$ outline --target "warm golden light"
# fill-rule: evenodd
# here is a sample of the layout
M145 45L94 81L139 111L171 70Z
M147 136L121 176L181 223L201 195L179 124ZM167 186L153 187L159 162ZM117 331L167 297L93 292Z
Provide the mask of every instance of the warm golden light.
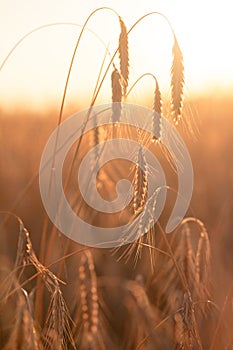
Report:
M15 43L28 32L38 26L51 23L65 22L67 24L48 27L35 32L23 41L16 49L8 60L0 73L0 82L1 104L6 107L21 104L34 105L43 108L60 102L73 50L82 25L89 14L97 7L106 6L114 8L124 19L129 29L132 24L143 15L152 11L158 11L166 15L173 27L179 41L184 57L186 77L186 88L188 95L211 91L216 88L228 89L233 86L233 72L232 67L233 53L230 48L228 37L231 32L231 9L228 1L223 1L220 8L218 4L211 1L187 3L187 1L165 1L161 4L151 0L145 3L140 1L90 1L86 2L76 1L61 2L53 1L47 2L43 1L35 5L30 1L26 0L20 2L12 1L1 4L1 23L0 32L2 39L0 53L0 62L2 62ZM81 42L73 68L68 91L67 102L84 106L88 104L91 98L106 49L112 54L117 47L119 31L119 25L116 17L111 11L103 10L95 14L88 24L88 30ZM165 20L160 16L152 16L146 18L130 33L129 40L131 55L131 85L142 73L149 72L156 74L165 93L169 95L169 81L172 41L172 33ZM104 84L100 94L100 101L108 103L111 97L109 78ZM150 83L147 78L133 92L131 98L141 96L148 88ZM109 54L106 58L105 69L109 60Z
M120 349L131 350L164 349L233 350L233 219L233 176L232 159L233 97L232 0L156 0L0 0L0 308L0 350L51 350L55 349L108 350Z

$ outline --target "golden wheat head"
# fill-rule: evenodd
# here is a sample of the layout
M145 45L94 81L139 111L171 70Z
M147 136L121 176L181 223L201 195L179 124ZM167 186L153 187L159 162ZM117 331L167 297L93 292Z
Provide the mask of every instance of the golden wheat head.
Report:
M171 70L171 81L172 113L174 122L177 124L181 116L182 108L183 95L184 81L184 73L183 56L181 50L177 41L176 37L174 35L174 42L172 51L173 55L173 60Z
M126 95L126 91L128 86L129 72L129 61L128 42L128 38L127 29L125 24L123 20L120 18L120 24L121 30L119 38L119 51L120 67L120 71L122 79L123 93L124 97Z

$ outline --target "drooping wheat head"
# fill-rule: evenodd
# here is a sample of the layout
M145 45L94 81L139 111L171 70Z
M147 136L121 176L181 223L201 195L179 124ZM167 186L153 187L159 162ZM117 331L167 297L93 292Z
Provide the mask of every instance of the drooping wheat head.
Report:
M112 73L111 77L112 95L112 103L113 101L112 108L112 113L111 120L114 124L115 123L119 122L121 114L121 107L122 95L121 78L119 73L117 69L115 68Z
M12 325L12 330L9 338L5 346L4 345L4 350L22 349L29 350L33 349L34 350L42 350L42 343L39 334L38 330L36 328L32 313L31 301L29 296L27 292L22 287L17 294L17 303L15 311L15 319Z
M140 145L139 149L138 150L137 158L135 168L135 173L133 181L134 192L133 197L133 211L135 216L139 214L142 210L145 204L147 199L148 187L148 168L146 160L144 155L142 146Z
M159 86L157 79L156 80L154 95L153 112L152 125L152 140L158 140L158 142L161 138L162 128L161 120L162 112L162 101L161 94Z
M97 289L97 279L95 271L94 263L91 251L88 250L82 253L79 269L80 293L80 309L77 315L77 319L81 318L81 324L79 328L78 335L81 345L83 349L97 349L101 340L99 329L99 305Z
M176 126L181 118L183 99L184 77L184 73L183 56L175 35L174 36L174 42L172 51L173 57L172 65L171 70L171 82L172 112L173 120L175 124Z
M125 24L121 17L118 19L120 20L120 24L121 30L119 38L119 49L120 69L120 76L121 74L123 96L125 97L126 95L128 85L129 75L129 57L128 42L128 38L127 29Z

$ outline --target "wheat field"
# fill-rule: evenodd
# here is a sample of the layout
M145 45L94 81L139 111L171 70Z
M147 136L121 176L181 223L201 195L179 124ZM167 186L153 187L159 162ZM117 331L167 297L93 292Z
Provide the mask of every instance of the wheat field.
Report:
M231 116L233 112L232 99L223 95L184 100L183 92L185 82L183 56L176 37L172 30L174 42L171 52L171 63L170 101L164 100L155 74L147 72L130 86L130 58L128 36L138 22L128 29L122 18L117 14L119 21L119 40L116 51L111 57L106 73L98 81L89 108L94 106L104 79L109 79L113 103L110 120L116 127L107 137L130 136L155 152L171 180L171 187L177 190L177 182L168 156L160 145L162 136L162 116L168 119L179 131L186 143L190 153L194 169L195 179L192 201L185 217L171 234L166 235L164 227L175 201L176 190L170 191L166 206L159 221L149 228L147 233L127 245L103 249L81 245L64 236L49 219L40 197L38 171L42 152L50 134L70 113L64 110L65 102L72 65L79 43L79 38L70 64L59 113L54 110L35 114L22 110L13 115L2 110L0 114L1 132L0 223L0 347L5 350L72 349L94 350L115 349L130 350L179 349L228 350L233 349L232 325L233 319L233 243L231 234L233 227L231 216L233 208L232 196L233 174L231 167L232 161ZM109 217L92 211L81 199L80 192L76 193L75 174L85 153L93 146L105 140L106 131L104 127L93 125L92 131L82 134L81 140L74 144L66 160L63 180L67 196L75 211L88 221L107 228L121 220L123 222L136 217L145 209L148 192L148 167L141 153L136 154L143 164L143 169L138 168L139 161L134 165L121 162L107 166L100 172L98 178L100 191L108 198L112 198L117 179L128 177L134 187L133 198L126 212L119 216ZM132 90L146 76L152 77L154 82L153 101L149 102L155 115L151 122L153 131L152 135L135 128L119 127L123 105Z

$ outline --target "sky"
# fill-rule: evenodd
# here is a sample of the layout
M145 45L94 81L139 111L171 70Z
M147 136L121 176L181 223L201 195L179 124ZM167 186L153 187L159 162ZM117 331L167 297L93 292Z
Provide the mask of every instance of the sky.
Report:
M32 106L43 109L60 103L68 70L74 47L83 24L89 14L97 8L105 6L113 8L124 20L128 29L139 18L148 12L155 11L161 12L168 18L172 25L177 37L184 56L185 72L185 87L187 95L212 93L216 89L223 92L228 91L233 91L233 52L232 39L233 29L231 0L214 1L169 0L156 1L152 0L89 0L85 1L77 0L0 0L0 65L11 49L25 34L39 26L57 23L67 23L62 25L55 25L38 30L29 36L16 48L0 71L0 108L12 108L18 106ZM91 98L102 62L106 52L106 46L110 53L114 52L118 44L119 25L116 15L112 12L107 10L97 11L88 23L88 29L83 37L75 59L67 92L67 104L87 105ZM171 60L172 38L171 32L165 20L160 16L150 16L136 27L129 36L130 58L130 84L143 73L148 72L155 74L165 95L169 95L169 79ZM135 89L132 95L132 99L137 99L150 90L152 83L148 78ZM100 93L99 102L110 102L111 98L110 74L108 76ZM107 55L104 67L106 67L110 56Z

